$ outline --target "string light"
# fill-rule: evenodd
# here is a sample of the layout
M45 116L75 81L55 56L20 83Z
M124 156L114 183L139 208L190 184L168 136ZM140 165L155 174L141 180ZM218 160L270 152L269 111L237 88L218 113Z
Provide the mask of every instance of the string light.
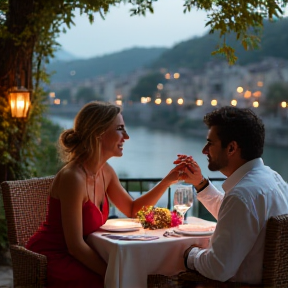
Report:
M199 99L197 100L196 101L196 105L198 106L202 106L203 104L203 100Z
M233 99L232 101L231 99L231 105L233 106L237 106L237 100Z
M217 105L217 101L218 100L215 99L211 100L211 104L212 106L216 106Z

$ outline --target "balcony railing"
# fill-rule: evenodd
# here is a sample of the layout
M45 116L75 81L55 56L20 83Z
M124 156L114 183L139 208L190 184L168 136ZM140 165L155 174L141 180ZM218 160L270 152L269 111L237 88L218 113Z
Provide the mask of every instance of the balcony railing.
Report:
M135 198L135 193L137 197L138 196L141 195L149 190L159 182L163 179L161 178L119 178L120 181L122 185L131 196L133 198ZM194 201L193 208L193 215L201 217L201 218L209 220L209 219L213 220L214 219L201 203L198 203L198 201ZM171 185L167 190L167 207L168 209L172 209L173 202L171 198L172 196L172 192ZM215 178L209 178L210 181L214 184L216 184L216 182L222 182L226 179L221 177L217 178L213 177ZM177 185L176 183L175 188Z

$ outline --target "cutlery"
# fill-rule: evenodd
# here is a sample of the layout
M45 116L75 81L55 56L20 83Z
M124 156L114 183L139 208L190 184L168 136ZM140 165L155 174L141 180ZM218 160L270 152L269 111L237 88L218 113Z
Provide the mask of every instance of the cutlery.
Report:
M166 237L182 237L182 236L178 234L173 231L168 231L168 230L164 232L163 236Z
M143 241L147 241L159 239L159 237L157 236L139 235L128 235L122 236L124 235L107 234L101 234L101 236L104 236L111 239L118 240L125 240Z

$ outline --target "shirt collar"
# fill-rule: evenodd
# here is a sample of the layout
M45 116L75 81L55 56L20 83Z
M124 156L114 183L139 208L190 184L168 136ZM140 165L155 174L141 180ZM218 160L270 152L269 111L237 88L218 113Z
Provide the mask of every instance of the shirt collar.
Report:
M231 175L226 179L222 186L224 191L225 191L225 194L228 194L233 187L250 171L255 168L259 168L265 165L262 159L263 158L257 158L247 162L241 166Z

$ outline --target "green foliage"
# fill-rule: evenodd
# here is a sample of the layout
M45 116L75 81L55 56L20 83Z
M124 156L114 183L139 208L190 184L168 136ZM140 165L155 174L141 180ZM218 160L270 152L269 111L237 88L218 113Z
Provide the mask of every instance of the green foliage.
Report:
M237 57L235 55L235 49L225 44L223 46L218 48L217 50L212 52L212 55L221 55L226 56L227 59L229 64L231 65L235 63L237 59Z
M7 176L9 180L28 178L36 175L35 162L37 162L37 149L40 142L40 131L42 115L45 110L46 95L40 85L49 81L49 77L44 68L45 63L48 63L54 52L59 45L56 40L64 24L69 28L75 23L73 21L75 9L79 9L80 14L86 13L89 17L90 21L93 21L92 13L99 11L103 17L108 11L110 5L114 5L120 2L120 0L106 0L92 1L88 0L76 1L63 1L59 0L43 1L34 1L30 0L13 3L17 0L0 0L0 48L7 47L16 48L11 50L16 52L9 55L9 59L0 59L5 65L1 65L1 77L16 78L15 72L18 67L20 59L18 59L17 51L26 51L27 55L33 52L33 72L31 69L29 61L20 63L27 67L20 67L28 75L25 83L33 83L33 93L31 107L28 119L24 120L15 119L11 117L7 96L1 93L0 102L0 109L1 113L0 124L0 160L2 173L5 173L4 180ZM23 18L18 21L14 22L16 15L11 14L23 10L22 14ZM1 87L0 91L7 91L10 87Z
M206 0L202 1L196 0L186 0L184 4L185 8L184 12L190 11L192 7L194 7L207 11L207 16L209 20L206 24L206 26L210 26L210 33L212 34L217 31L219 32L219 36L223 39L221 47L213 53L215 54L224 54L230 64L236 63L237 57L235 57L234 49L226 47L226 36L232 33L236 34L236 39L241 42L245 50L257 48L260 43L260 37L264 19L274 20L272 18L281 18L284 10L282 10L286 5L288 1L271 1L259 0L261 1L249 0L242 1L236 0L219 0L215 1L211 0Z
M155 2L158 0L129 0L128 2L134 5L136 4L138 6L135 8L130 9L131 15L131 16L135 15L139 15L146 16L146 10L150 10L148 11L153 14L154 12L153 5L152 7L153 2Z
M260 37L263 25L263 20L267 19L271 20L281 18L288 1L286 0L279 1L271 0L272 1L261 0L257 1L253 0L196 0L184 0L184 13L189 12L194 8L204 10L207 12L208 21L205 25L210 27L210 34L217 32L219 33L219 37L222 38L222 42L219 48L214 51L214 54L224 55L230 64L236 63L237 58L234 54L234 48L225 48L227 45L226 40L226 36L232 33L235 33L236 39L240 41L245 49L253 49L258 47L260 43ZM129 0L128 2L138 6L135 8L131 9L132 15L145 15L147 10L153 13L152 0Z
M58 158L57 145L58 139L60 134L64 129L58 125L47 119L43 118L42 120L40 132L40 139L38 148L36 154L36 161L35 165L36 169L36 176L41 177L51 175L55 175L62 166L62 164Z
M152 72L142 77L137 84L131 91L130 99L136 101L140 101L141 97L150 97L154 96L157 91L157 85L160 83L165 84L166 82L164 75L158 72Z
M158 69L164 67L169 69L173 69L181 67L192 69L203 69L204 64L216 58L220 58L225 59L219 54L228 52L229 56L233 56L233 50L229 54L229 50L225 51L221 50L219 43L219 38L218 33L212 34L214 35L209 34L191 39L187 41L183 41L172 48L164 52L151 66L151 68ZM288 42L288 36L287 32L288 26L288 17L275 22L265 21L263 33L261 40L261 46L256 50L245 50L243 46L236 38L233 34L226 36L226 43L225 50L235 46L235 51L237 51L237 64L242 65L262 60L265 57L278 57L288 60L288 49L282 49L286 47ZM220 53L214 53L215 56L211 56L215 47L218 47Z
M25 122L23 119L12 118L10 110L6 98L0 98L0 109L3 113L0 122L0 164L7 166L7 172L12 179L21 179L30 177L34 175L35 170L31 164L35 161L35 152L37 149L39 136L38 131L39 115L43 112L43 107L40 105L34 107L30 110L29 117ZM37 94L34 93L35 102L37 102Z

